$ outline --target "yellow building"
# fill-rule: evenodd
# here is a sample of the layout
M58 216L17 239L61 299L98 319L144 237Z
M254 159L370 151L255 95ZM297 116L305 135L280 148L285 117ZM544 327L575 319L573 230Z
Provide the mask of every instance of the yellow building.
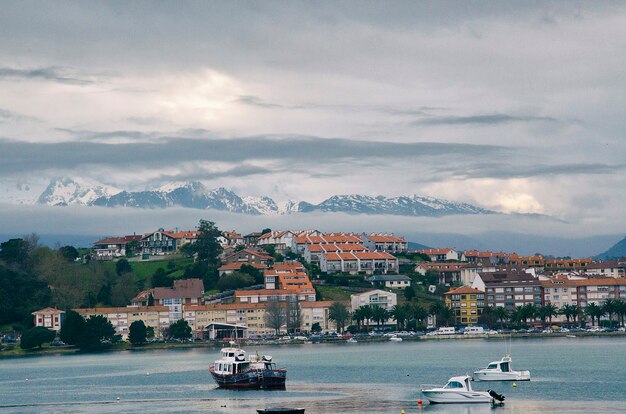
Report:
M169 308L165 306L130 306L128 307L113 307L91 308L85 308L73 309L78 313L85 318L92 316L104 316L113 326L117 334L121 335L123 340L128 339L130 325L135 321L142 320L146 327L152 327L154 330L155 337L160 337L164 329L170 325L169 314Z
M446 306L453 311L455 318L455 325L463 325L470 326L478 323L478 319L485 305L485 295L483 291L465 286L457 288L454 288L444 294Z

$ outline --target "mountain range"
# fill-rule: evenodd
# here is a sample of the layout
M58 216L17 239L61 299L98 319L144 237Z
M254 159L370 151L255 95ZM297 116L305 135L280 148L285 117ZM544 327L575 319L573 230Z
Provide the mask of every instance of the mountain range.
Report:
M52 180L36 201L37 204L55 206L81 205L111 207L127 207L153 209L162 209L172 207L180 207L198 209L211 209L253 215L269 215L318 212L340 212L354 214L417 216L427 216L434 217L464 214L491 214L495 212L472 205L419 195L393 197L358 195L335 195L318 204L314 204L304 201L289 201L280 205L269 197L240 196L226 188L208 189L201 182L172 183L152 190L138 191L127 191L92 183L82 184L70 178L63 178Z
M626 257L626 237L618 242L606 251L602 253L595 256L594 259L605 260L609 260L622 258Z

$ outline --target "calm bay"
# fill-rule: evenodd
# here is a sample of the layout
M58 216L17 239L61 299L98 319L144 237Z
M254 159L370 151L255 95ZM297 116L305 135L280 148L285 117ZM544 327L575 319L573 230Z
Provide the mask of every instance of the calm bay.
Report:
M626 337L556 338L527 338L508 341L494 339L406 341L398 343L319 344L246 347L246 351L272 355L277 364L288 369L287 389L283 391L234 391L217 389L206 369L218 357L219 348L131 351L114 353L35 356L0 360L0 412L7 413L253 413L259 408L279 406L297 406L306 408L306 413L400 413L403 408L405 412L458 413L622 413L626 411ZM480 390L493 389L506 396L506 405L493 409L488 405L438 405L417 407L420 384L444 384L449 377L471 372L502 356L510 344L514 368L531 370L532 381L513 384L504 382L474 383L474 388Z

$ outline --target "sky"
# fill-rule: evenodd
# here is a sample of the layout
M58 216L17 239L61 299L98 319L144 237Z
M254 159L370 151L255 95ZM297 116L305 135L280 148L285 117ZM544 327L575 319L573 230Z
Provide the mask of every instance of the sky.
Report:
M5 213L0 225L17 229L11 196L25 189L37 193L56 177L82 178L126 190L144 190L170 182L201 181L209 188L226 187L242 195L267 195L280 202L292 199L318 203L335 194L400 195L420 194L469 203L517 217L526 213L554 218L549 224L527 218L479 221L472 231L518 231L540 234L557 232L578 237L625 233L626 175L626 2L381 1L94 2L50 2L8 1L0 14L0 204ZM458 222L441 220L431 225L433 232L459 230Z

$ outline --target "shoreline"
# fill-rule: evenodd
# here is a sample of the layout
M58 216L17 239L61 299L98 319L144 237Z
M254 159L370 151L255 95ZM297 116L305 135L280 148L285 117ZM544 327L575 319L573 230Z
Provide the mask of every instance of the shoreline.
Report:
M151 343L140 346L133 346L128 343L117 344L105 349L94 352L83 352L73 346L51 347L44 347L40 350L23 351L17 346L11 350L0 351L0 359L17 358L24 358L40 356L57 356L67 354L87 354L114 353L124 351L140 352L153 350L209 348L215 348L219 349L230 343L227 341L205 341L201 342L177 343ZM489 340L514 339L530 339L563 338L567 337L572 339L602 337L626 337L626 332L579 332L574 334L562 333L539 334L523 333L504 334L448 335L437 335L433 336L419 335L402 337L403 341L438 340L468 340L485 339ZM305 345L346 343L346 339L338 337L336 338L326 338L314 341L294 340L238 340L238 346L244 347L256 345ZM381 336L356 336L358 343L374 343L389 342L389 337Z

